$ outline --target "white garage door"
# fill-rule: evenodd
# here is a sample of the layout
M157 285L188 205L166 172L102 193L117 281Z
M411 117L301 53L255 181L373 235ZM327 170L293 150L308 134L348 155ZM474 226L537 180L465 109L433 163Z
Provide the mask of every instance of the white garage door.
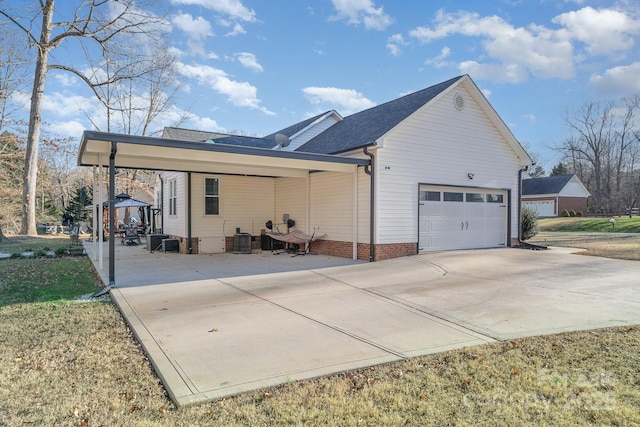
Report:
M523 205L537 212L538 217L555 217L555 203L552 201L528 201L524 202L523 201Z
M504 247L506 243L507 229L507 192L503 190L432 186L421 186L420 190L419 221L419 252L462 249L497 247Z

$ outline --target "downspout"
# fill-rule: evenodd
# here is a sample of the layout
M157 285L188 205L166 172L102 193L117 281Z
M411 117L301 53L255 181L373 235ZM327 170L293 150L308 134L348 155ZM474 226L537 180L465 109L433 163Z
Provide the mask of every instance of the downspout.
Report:
M192 255L192 193L191 195L192 187L192 179L191 181L192 175L190 171L187 175L187 193L188 197L187 212L187 253Z
M161 174L160 177L160 200L159 204L160 212L160 229L163 234L165 232L164 227L164 178Z
M109 160L109 287L115 287L115 229L116 231L115 217L115 158L117 151L117 143L112 141L111 144L111 150Z
M370 226L369 224L370 234L369 238L370 242L370 247L369 262L375 261L375 191L375 158L366 145L363 149L363 153L370 158L370 164L365 166L365 173L370 176Z
M534 250L547 249L547 246L534 244L526 242L522 240L522 178L522 173L528 170L529 166L525 166L518 171L518 213L517 211L518 219L517 223L518 225L518 239L519 247L525 249L530 249Z

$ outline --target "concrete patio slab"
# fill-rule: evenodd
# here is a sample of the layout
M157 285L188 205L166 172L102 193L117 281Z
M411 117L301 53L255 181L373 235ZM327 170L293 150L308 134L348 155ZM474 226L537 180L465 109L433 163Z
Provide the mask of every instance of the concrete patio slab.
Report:
M435 253L372 263L357 263L340 258L317 256L295 257L269 254L203 256L154 253L121 247L117 254L117 287L110 292L138 337L173 400L179 405L187 405L288 382L502 339L608 326L640 324L640 263L572 255L571 250L554 248L548 251L497 249Z

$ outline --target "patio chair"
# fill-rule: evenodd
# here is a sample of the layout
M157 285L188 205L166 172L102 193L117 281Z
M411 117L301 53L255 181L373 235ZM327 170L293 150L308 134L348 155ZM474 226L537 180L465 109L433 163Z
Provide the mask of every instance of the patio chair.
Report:
M121 244L130 246L131 245L136 245L141 244L140 236L137 231L136 227L125 227L121 236Z

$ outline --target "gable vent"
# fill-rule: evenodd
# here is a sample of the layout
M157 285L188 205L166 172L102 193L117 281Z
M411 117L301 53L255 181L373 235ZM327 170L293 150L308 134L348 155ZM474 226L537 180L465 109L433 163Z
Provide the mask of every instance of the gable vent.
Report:
M461 111L463 110L464 106L464 98L461 94L457 93L456 92L453 99L456 110Z

